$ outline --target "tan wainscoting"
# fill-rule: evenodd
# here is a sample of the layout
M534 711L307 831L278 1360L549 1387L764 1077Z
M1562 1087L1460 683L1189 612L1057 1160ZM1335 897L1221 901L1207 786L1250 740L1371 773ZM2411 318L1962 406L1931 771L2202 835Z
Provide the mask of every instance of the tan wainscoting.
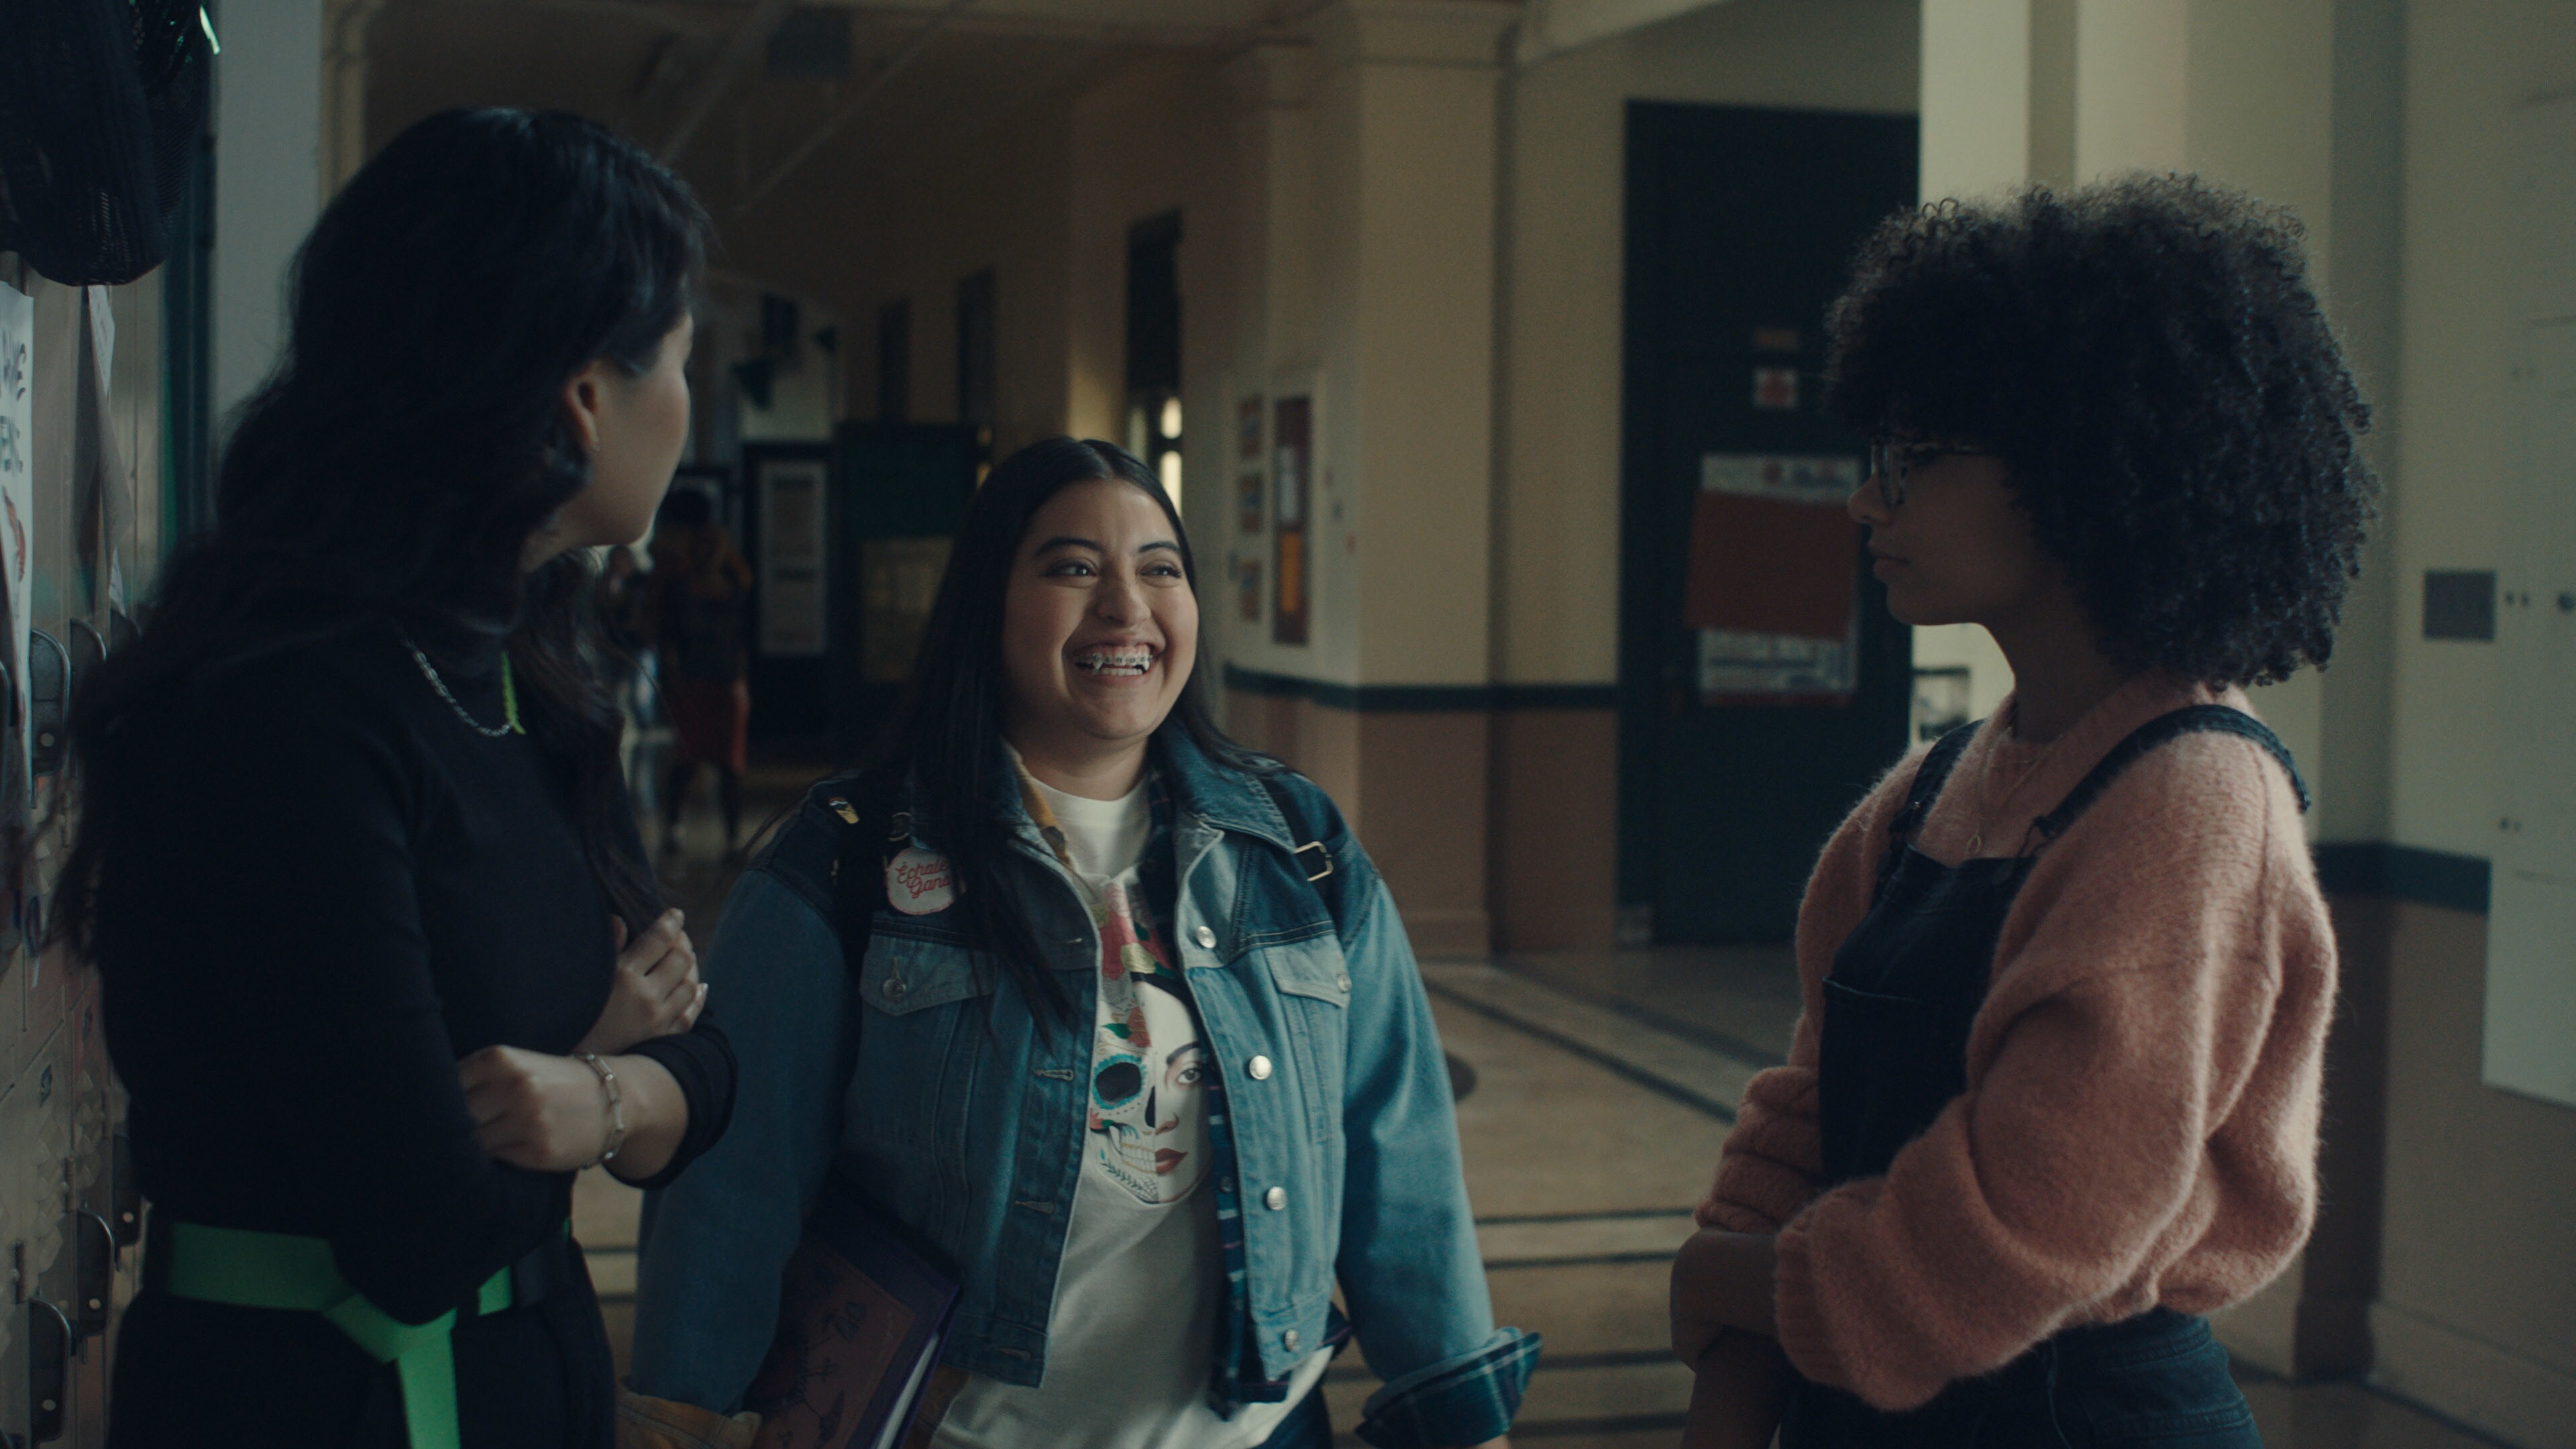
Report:
M2482 914L2408 902L2391 902L2386 940L2390 971L2384 1226L2378 1301L2372 1311L2376 1383L2517 1446L2576 1445L2576 1205L2576 1111L2487 1087L2481 1082L2486 922Z
M1241 742L1276 755L1316 781L1335 800L1377 865L1398 905L1416 953L1423 956L1483 956L1492 947L1492 920L1487 908L1486 832L1491 721L1483 711L1349 711L1306 699L1229 690L1227 719Z
M1498 949L1516 951L1607 949L1614 945L1616 908L1618 716L1612 709L1506 709L1494 716L1492 895Z

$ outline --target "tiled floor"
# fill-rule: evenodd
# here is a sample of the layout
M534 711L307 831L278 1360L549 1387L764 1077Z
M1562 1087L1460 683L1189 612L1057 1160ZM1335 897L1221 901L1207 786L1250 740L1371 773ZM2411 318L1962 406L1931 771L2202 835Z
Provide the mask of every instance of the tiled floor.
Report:
M1780 1059L1798 1009L1793 967L1783 950L1660 950L1423 964L1445 1045L1474 1071L1477 1086L1458 1106L1468 1176L1498 1318L1543 1333L1548 1343L1513 1438L1551 1449L1670 1449L1677 1441L1691 1378L1665 1351L1666 1262L1684 1236L1745 1078ZM2290 1386L2248 1376L2244 1388L2274 1449L2472 1449L2489 1444L2356 1384ZM631 1321L636 1194L593 1172L577 1192L576 1231L587 1248L622 1362ZM666 860L665 873L703 944L731 873L695 849ZM1353 1352L1325 1380L1336 1422L1347 1430L1377 1383ZM783 799L792 788L784 779L755 781Z

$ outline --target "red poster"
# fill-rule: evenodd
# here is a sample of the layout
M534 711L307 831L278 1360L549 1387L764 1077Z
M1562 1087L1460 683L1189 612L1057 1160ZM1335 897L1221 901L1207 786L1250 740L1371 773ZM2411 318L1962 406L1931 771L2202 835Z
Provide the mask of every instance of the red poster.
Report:
M1696 496L1688 563L1684 623L1694 629L1721 629L1839 641L1847 635L1855 599L1857 527L1839 507L1704 491Z

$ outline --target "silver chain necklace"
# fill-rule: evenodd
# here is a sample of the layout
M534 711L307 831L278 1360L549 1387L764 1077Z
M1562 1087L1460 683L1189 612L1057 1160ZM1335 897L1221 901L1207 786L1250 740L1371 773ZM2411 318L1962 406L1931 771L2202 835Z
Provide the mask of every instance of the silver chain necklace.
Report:
M505 722L497 727L485 727L471 715L454 696L438 671L426 655L406 632L397 627L397 633L422 673L440 697L462 722L477 733L488 738L503 738L513 733L525 733L519 724L509 660L505 652L502 660L505 712Z

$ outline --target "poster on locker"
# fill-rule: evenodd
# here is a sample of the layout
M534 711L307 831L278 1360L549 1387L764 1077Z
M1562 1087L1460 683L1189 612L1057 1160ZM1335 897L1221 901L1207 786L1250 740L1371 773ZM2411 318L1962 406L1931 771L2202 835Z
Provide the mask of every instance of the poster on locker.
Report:
M28 662L30 615L30 531L33 526L31 444L34 307L32 297L0 282L0 570L6 570L11 682L17 693L16 718L25 719L29 710ZM20 732L24 775L32 780L32 730Z

